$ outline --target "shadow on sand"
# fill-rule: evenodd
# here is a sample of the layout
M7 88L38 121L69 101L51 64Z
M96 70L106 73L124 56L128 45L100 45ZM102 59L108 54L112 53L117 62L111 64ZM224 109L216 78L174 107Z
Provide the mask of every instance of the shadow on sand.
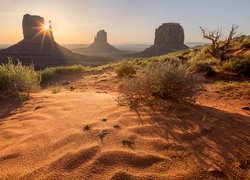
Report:
M11 115L12 113L13 112L24 104L25 101L23 101L17 98L18 99L13 99L7 98L9 99L0 99L0 126L1 124L2 119L7 117Z
M182 105L174 103L162 101L162 102L142 104L136 109L134 109L138 116L139 121L143 124L146 122L152 125L153 133L155 133L168 141L174 142L178 147L184 147L185 151L194 157L194 160L199 167L207 168L211 167L216 167L221 170L217 172L216 176L220 178L231 178L236 179L244 177L249 169L250 151L250 117L237 114L230 113L209 107L196 105L192 104ZM241 170L235 170L235 165L237 162L239 167L241 162L247 163L245 168L237 168ZM148 120L142 118L150 116Z

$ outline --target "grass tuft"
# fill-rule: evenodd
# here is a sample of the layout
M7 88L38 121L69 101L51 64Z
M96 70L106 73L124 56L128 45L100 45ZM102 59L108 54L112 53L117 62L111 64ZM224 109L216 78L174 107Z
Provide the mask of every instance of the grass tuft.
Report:
M122 95L118 98L121 103L124 103L129 105L134 104L135 101L138 105L138 101L144 99L150 99L150 97L155 97L163 99L173 100L181 102L188 101L194 101L195 96L197 92L201 90L201 83L202 77L198 74L189 71L186 65L176 60L172 60L174 61L158 62L147 66L142 75L136 78L126 79L123 80L123 86L121 90Z
M35 71L33 66L24 66L19 60L16 65L10 60L9 59L8 63L0 65L0 90L2 90L8 95L20 97L20 98L24 97L28 97L30 92L34 92L40 89L40 74Z
M132 75L136 74L136 70L134 66L129 62L123 62L119 63L115 69L115 72L119 78L127 77L131 77Z

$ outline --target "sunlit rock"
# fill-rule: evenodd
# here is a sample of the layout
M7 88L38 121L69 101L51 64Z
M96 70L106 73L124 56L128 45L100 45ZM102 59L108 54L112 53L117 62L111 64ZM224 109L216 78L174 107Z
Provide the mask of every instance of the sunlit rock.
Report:
M49 41L54 41L51 24L47 25L45 23L44 18L36 15L25 14L23 17L22 25L23 31L24 40L40 41L44 41L45 43Z
M184 43L184 31L182 27L179 23L163 23L162 25L158 27L155 31L155 34L154 45L146 49L142 52L134 54L134 56L141 57L148 57L162 55L167 53L176 51L189 48Z
M107 43L107 34L104 30L100 30L100 32L99 30L95 37L94 42L96 43L100 42Z
M0 50L0 63L2 62L4 63L8 61L8 58L12 58L15 63L17 60L22 62L22 64L27 65L33 65L37 69L42 69L51 66L71 65L75 64L92 65L99 65L104 63L108 63L113 60L97 57L93 57L80 55L72 52L56 43L54 39L53 34L51 20L49 24L45 24L44 18L36 15L25 14L23 17L22 26L24 39L10 47L6 49ZM98 40L105 40L105 38L102 34L98 35Z
M98 31L94 38L94 42L87 47L88 48L83 48L75 49L75 52L88 55L92 55L108 57L116 57L121 56L124 52L116 48L110 44L108 43L107 38L107 33L105 30L101 30L99 31Z

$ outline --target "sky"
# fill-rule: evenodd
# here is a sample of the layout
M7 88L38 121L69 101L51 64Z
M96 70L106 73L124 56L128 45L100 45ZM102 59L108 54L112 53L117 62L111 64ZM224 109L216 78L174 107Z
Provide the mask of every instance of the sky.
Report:
M45 18L46 23L51 19L53 29L54 37L57 42L63 44L90 44L93 40L94 35L101 29L105 29L108 34L108 41L112 44L144 44L142 43L152 44L154 40L154 35L155 29L163 23L170 22L178 22L183 26L185 34L185 42L204 42L199 27L201 26L212 30L218 27L222 27L225 34L227 34L232 24L239 25L239 33L250 35L250 15L249 11L250 5L250 0L0 0L0 44L13 44L19 41L23 38L22 29L22 18L24 14L28 13L32 15L39 15Z

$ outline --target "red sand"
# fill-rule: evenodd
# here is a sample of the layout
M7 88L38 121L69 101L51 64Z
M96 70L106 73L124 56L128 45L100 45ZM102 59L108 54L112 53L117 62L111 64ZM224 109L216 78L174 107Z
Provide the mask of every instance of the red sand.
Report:
M125 107L118 106L115 100L117 94L116 90L118 82L111 73L85 76L83 80L79 80L73 84L75 91L63 90L55 95L47 90L33 94L29 100L17 108L5 102L0 103L1 107L12 107L11 113L0 120L0 179L14 179L18 178L31 179L149 179L214 179L218 178L235 179L250 179L249 163L250 153L250 117L244 112L240 113L230 112L230 108L223 109L225 106L207 107L211 105L210 98L205 102L206 98L201 96L199 100L200 106L196 105L185 106L171 103L156 105L150 108L144 106L135 112ZM101 130L106 130L106 136L101 140L98 135ZM128 138L133 140L131 145L122 142ZM89 131L84 131L83 127L87 124L91 126ZM121 128L113 128L116 123ZM108 121L101 121L105 117Z

